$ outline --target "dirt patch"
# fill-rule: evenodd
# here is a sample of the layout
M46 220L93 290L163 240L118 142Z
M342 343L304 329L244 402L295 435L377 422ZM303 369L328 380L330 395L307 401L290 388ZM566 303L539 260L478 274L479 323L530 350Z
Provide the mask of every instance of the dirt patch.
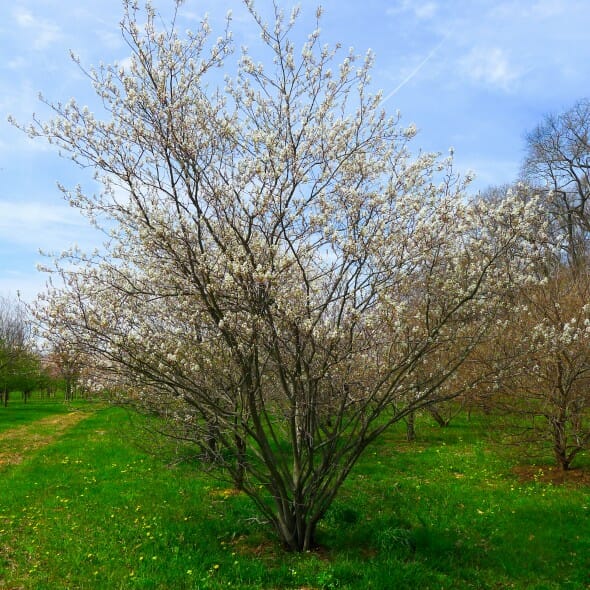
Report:
M235 488L227 488L225 489L215 489L210 492L211 496L215 498L220 498L224 500L235 496L242 495L243 492Z
M79 412L71 412L41 419L26 425L4 431L0 435L0 469L6 466L22 463L27 454L52 443L70 428L82 420L88 417L89 413Z
M585 486L590 486L590 469L575 468L565 471L560 470L553 466L518 466L512 469L522 482L533 482L531 481L561 485L566 484L578 487Z

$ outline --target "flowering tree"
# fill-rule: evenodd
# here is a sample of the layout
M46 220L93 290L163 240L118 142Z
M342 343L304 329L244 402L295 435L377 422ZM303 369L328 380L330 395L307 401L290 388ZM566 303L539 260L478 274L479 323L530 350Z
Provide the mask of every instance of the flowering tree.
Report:
M225 64L232 46L229 29L216 41L210 43L208 22L183 38L173 29L157 31L154 12L148 5L145 27L139 28L137 9L127 1L122 30L132 52L128 67L107 66L87 72L108 113L101 119L75 102L51 104L56 116L50 122L35 121L28 132L46 137L80 165L94 168L104 188L100 195L64 191L69 201L110 234L103 252L88 256L73 251L55 263L64 284L48 291L42 310L49 328L94 359L102 386L119 391L126 402L167 419L175 435L198 443L205 455L250 496L290 550L306 550L314 545L316 528L361 453L384 430L417 409L455 396L452 376L494 322L507 290L528 280L530 238L539 233L534 202L469 203L449 161L427 153L411 158L407 147L415 128L403 129L380 108L380 96L368 93L371 54L360 62L351 52L332 70L337 50L320 45L319 30L313 31L299 51L291 40L297 14L286 20L274 5L275 21L268 26L249 0L245 2L271 66L260 65L244 49L234 78L227 77L223 89L208 86L212 70Z
M54 381L58 381L63 384L65 401L72 401L78 392L78 385L83 374L84 370L84 361L79 351L72 347L70 342L64 342L59 338L61 332L57 331L50 334L46 334L46 342L48 346L48 354L45 360L48 368L48 372Z
M496 405L518 418L517 430L528 444L550 442L557 466L562 470L568 470L576 456L590 446L590 298L590 276L579 268L561 267L539 288L525 290L519 297L527 308L506 324L486 353L487 361L493 362L498 369L490 383L497 399Z

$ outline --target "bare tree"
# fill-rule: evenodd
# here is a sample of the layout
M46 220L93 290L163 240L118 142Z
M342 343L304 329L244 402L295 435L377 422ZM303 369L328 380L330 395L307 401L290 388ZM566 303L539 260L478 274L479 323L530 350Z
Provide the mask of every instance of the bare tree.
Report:
M407 145L416 129L402 128L380 108L381 95L368 93L371 54L361 61L351 52L334 66L337 51L322 45L317 28L298 51L291 38L298 11L285 19L277 6L270 26L247 0L246 5L262 40L262 54L271 59L265 67L243 50L236 75L216 90L210 71L224 65L231 48L229 30L215 42L208 42L209 24L181 38L173 27L158 32L153 9L141 16L129 1L121 27L133 55L125 68L107 66L86 72L107 110L104 120L74 102L50 104L56 115L50 122L37 121L27 130L57 145L81 165L95 168L105 190L99 195L64 191L68 199L96 224L104 223L111 236L102 253L89 256L74 251L57 262L53 270L65 282L49 291L39 309L49 329L93 359L97 386L120 392L122 401L163 417L174 435L194 441L255 502L289 550L305 550L314 546L316 527L364 449L389 426L421 408L457 395L453 375L494 323L508 290L529 281L530 243L539 233L537 206L509 198L497 204L469 201L448 160L428 153L411 158Z
M587 262L588 249L590 234L590 99L582 99L570 109L560 115L549 115L532 131L527 136L527 154L523 168L524 177L535 189L547 196L546 205L559 237L566 236L565 249L569 263L575 267L579 267Z

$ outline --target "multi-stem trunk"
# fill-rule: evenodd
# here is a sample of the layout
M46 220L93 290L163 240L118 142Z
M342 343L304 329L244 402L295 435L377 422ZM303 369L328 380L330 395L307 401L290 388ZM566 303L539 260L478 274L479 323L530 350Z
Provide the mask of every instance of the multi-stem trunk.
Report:
M555 459L560 470L565 471L569 469L571 460L567 452L567 420L563 417L554 417L552 421L553 447Z
M277 501L277 512L276 519L274 523L277 534L284 545L289 551L300 552L310 551L316 547L316 530L319 517L312 514L304 499L295 497L291 501L287 502L281 500Z

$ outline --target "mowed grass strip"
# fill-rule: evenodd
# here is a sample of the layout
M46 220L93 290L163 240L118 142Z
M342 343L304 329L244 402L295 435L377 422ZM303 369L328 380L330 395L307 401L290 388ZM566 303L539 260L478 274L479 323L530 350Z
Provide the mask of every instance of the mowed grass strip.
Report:
M60 398L56 398L49 400L29 400L26 404L21 400L15 400L11 399L7 407L0 407L0 433L10 429L25 425L46 417L53 416L70 412L74 408L82 406L87 407L89 403L85 402L65 403L60 395Z
M66 431L80 421L88 417L90 413L79 411L71 411L67 413L60 413L39 419L34 422L0 432L0 471L7 466L21 463L28 454L52 443Z

